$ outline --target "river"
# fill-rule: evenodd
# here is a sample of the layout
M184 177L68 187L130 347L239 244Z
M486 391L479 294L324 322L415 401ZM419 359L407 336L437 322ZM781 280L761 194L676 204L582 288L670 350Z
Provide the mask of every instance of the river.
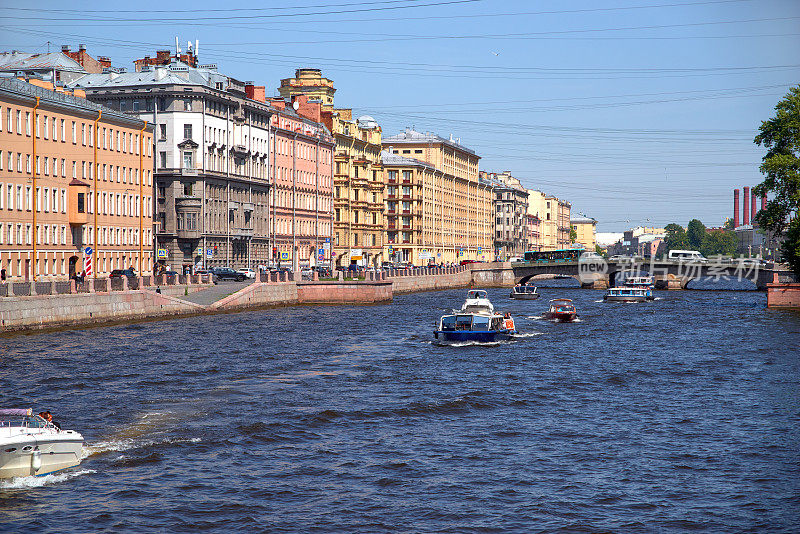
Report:
M524 336L499 345L438 346L432 343L434 323L445 308L461 306L465 291L455 290L397 296L392 304L373 306L305 306L0 338L0 406L49 409L63 426L84 433L87 456L77 469L44 477L0 482L0 531L77 533L90 531L439 532L799 532L800 516L800 313L765 309L764 293L739 291L660 291L656 301L642 304L605 304L599 291L545 287L538 302L510 302L507 289L488 290L498 309L511 312ZM540 318L550 297L574 298L581 321L556 325Z

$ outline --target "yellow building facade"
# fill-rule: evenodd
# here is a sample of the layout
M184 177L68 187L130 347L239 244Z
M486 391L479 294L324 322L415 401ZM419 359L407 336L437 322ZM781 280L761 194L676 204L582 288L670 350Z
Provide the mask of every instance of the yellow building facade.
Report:
M385 257L418 265L453 263L463 260L494 261L494 226L493 193L490 184L480 180L478 168L479 156L453 139L449 140L432 134L407 130L400 134L384 139L384 163L387 188L387 242L385 248Z
M353 119L352 109L334 107L334 88L332 80L324 77L319 69L298 69L293 78L282 79L278 92L283 97L289 99L304 95L313 102L320 102L322 106L321 120L333 134L335 140L333 178L333 238L332 248L335 265L342 268L352 264L362 266L376 266L386 259L383 254L385 233L384 198L385 187L381 159L382 130L375 120L367 115Z
M573 229L576 233L575 245L582 245L589 251L594 251L596 246L596 229L597 221L591 218L582 216L580 217L573 217L570 222Z

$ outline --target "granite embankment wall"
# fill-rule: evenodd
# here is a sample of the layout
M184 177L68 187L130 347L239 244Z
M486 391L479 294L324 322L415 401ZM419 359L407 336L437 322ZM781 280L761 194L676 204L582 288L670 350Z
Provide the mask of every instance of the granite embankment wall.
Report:
M105 293L85 293L12 297L0 298L0 331L11 331L30 330L89 324L98 324L167 316L196 314L205 311L202 306L148 290L131 290Z
M463 287L469 287L473 283L472 270L468 269L461 270L457 268L453 268L449 270L455 271L436 275L418 274L396 276L386 279L392 282L392 292L395 294L400 294L424 291L439 290Z
M767 285L766 289L767 293L767 306L770 308L796 308L800 309L800 283L773 283Z
M393 284L389 281L373 281L350 282L340 281L303 281L297 283L298 302L302 304L371 304L391 301L393 297Z
M186 292L186 286L161 286L162 293L158 294L154 289L107 291L50 295L18 296L0 298L0 333L84 325L91 325L165 317L175 317L211 313L221 313L266 307L302 304L368 304L391 301L395 294L473 286L480 287L513 285L513 274L509 277L505 271L505 264L491 264L479 267L471 266L431 270L424 268L391 273L391 277L369 273L365 281L295 281L273 278L268 281L252 283L239 291L207 306L192 303L178 298ZM203 287L188 287L190 293ZM167 295L168 291L176 296Z
M241 290L226 297L214 303L207 308L211 311L234 311L262 307L298 304L298 289L297 284L293 282L271 283L254 282Z

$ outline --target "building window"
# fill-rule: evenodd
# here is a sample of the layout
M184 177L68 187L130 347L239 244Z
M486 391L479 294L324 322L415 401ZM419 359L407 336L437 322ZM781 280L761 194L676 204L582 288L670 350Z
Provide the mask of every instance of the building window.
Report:
M167 137L167 131L166 124L160 124L159 127L159 134L160 132L159 140L162 141L166 141Z
M159 151L160 163L160 167L162 168L166 168L167 166L167 155L166 151L161 151L160 153Z
M186 151L184 152L183 153L183 168L186 169L192 169L194 168L193 163L193 155L191 151Z
M192 139L192 124L184 124L184 130L183 128L184 134L184 139Z

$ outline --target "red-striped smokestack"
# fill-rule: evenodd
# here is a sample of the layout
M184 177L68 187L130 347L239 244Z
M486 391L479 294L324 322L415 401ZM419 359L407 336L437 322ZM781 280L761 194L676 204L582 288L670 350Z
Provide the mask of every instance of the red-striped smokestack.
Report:
M755 225L755 220L757 212L757 197L755 192L753 190L751 198L751 223Z
M767 197L765 193L761 198L761 208L759 209L764 210L766 207L767 201Z
M744 187L743 196L744 196L743 203L744 203L743 208L743 225L750 225L750 199L751 195L750 191L750 187Z
M736 229L740 224L740 189L734 189L734 202L733 221L733 225Z

